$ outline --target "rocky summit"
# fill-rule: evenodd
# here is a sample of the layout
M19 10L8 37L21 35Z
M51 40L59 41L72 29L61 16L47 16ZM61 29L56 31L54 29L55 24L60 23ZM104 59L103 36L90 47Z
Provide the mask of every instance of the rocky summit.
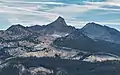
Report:
M120 32L113 28L111 28L107 26L104 25L104 26L93 22L91 23L86 24L82 29L81 28L82 33L95 40L102 40L111 42L115 43L120 44L120 38L119 40L120 34Z

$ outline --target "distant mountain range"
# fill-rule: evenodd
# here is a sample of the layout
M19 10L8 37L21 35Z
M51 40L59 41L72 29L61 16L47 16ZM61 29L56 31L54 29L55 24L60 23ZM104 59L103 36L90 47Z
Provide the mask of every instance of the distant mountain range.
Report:
M93 23L89 23L87 24L81 29L82 33L95 40L102 40L111 42L115 43L120 44L120 32L113 28L107 27L109 26L103 26L99 24Z
M95 23L94 22L86 24L83 28L79 29L76 28L72 26L68 26L63 18L59 16L55 21L47 25L43 25L43 26L38 25L27 27L25 27L19 24L17 25L13 25L7 29L5 30L0 30L0 75L10 75L8 74L15 75L89 75L114 75L112 74L119 75L120 73L119 71L118 71L120 63L119 64L120 58L120 32L113 28L112 28ZM100 69L98 68L96 67L100 67ZM85 66L88 65L87 67Z
M47 25L43 25L43 26L38 25L27 27L25 27L19 24L17 25L13 25L6 30L4 31L1 30L0 32L5 33L3 34L7 34L14 35L12 34L19 35L24 34L26 36L38 33L42 35L57 33L70 33L78 29L74 28L76 27L69 26L67 25L64 19L65 18L63 18L59 16L55 21ZM83 28L82 28L78 30L82 30L80 32L92 39L95 40L99 40L108 41L114 43L120 44L120 38L119 40L120 34L120 32L113 28L111 28L107 26L103 26L99 24L97 24L93 22L91 23L86 24ZM3 35L2 33L1 35Z

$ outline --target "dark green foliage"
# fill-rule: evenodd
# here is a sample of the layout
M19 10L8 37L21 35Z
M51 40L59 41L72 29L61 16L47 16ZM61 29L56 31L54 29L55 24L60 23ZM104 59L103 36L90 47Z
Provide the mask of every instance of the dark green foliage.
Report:
M19 75L19 69L11 64L11 65L8 66L1 70L0 71L0 75Z
M62 75L119 75L120 73L120 62L116 61L107 61L102 63L98 62L96 63L92 63L80 61L69 60L65 60L57 58L56 59L54 58L40 58L31 57L27 58L16 58L8 61L6 62L10 62L16 64L21 64L25 66L25 68L36 67L41 67L41 66L46 68L54 70L54 75L56 75L57 71L58 73L58 68L62 70L65 73ZM11 70L10 70L13 74L11 75L17 75L16 72L18 71L14 70L14 68L8 67L7 66L7 70L5 67L4 72L6 72L7 74L0 73L0 74L5 75L9 75L7 72L9 68L11 68ZM15 73L13 72L15 71ZM25 75L27 75L26 73Z

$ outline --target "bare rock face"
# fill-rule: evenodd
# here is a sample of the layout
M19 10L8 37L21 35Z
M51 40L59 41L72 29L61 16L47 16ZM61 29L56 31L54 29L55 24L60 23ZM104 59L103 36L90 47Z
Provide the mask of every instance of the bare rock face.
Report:
M62 32L70 33L71 32L75 30L75 28L71 26L68 26L65 21L64 18L60 17L58 17L55 21L47 25L47 29L50 29L51 32L51 29L55 31Z
M54 26L55 28L55 26L58 27L62 27L67 26L66 22L65 22L64 18L63 18L59 16L55 21L49 24L50 25Z
M63 18L59 16L55 21L47 25L40 26L38 25L32 26L27 28L30 30L37 32L37 33L46 34L60 33L70 33L75 30L75 27L69 26L67 25L64 19L65 18Z
M120 37L119 39L120 35L120 32L113 28L111 28L107 26L103 26L99 24L93 23L89 23L85 25L81 30L82 33L95 40L102 40L111 42L115 43L120 44Z

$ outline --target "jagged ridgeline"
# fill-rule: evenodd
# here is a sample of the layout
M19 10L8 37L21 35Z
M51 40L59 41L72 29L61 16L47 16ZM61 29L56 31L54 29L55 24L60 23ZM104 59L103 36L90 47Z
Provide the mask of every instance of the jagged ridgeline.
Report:
M67 36L56 39L53 43L58 46L62 47L66 47L70 48L77 49L89 52L106 52L115 54L120 55L120 44L114 43L107 41L101 39L100 41L100 39L94 40L91 38L87 36L83 33L82 32L81 30L77 30L71 33Z
M120 38L120 32L115 29L111 28L107 26L103 26L99 24L93 23L90 23L86 24L83 28L79 29L77 29L71 33L67 36L59 38L54 41L54 45L55 44L59 46L73 48L86 51L91 52L109 52L115 54L120 55L120 50L119 46L120 48L119 40L120 42L119 36Z
M120 33L118 30L109 27L94 23L94 22L86 24L83 28L79 29L76 28L72 26L67 25L64 19L65 18L63 18L59 16L55 21L47 25L37 25L26 27L23 26L19 24L17 25L13 25L7 29L5 30L1 30L0 33L0 75L119 75L120 73L120 44Z

